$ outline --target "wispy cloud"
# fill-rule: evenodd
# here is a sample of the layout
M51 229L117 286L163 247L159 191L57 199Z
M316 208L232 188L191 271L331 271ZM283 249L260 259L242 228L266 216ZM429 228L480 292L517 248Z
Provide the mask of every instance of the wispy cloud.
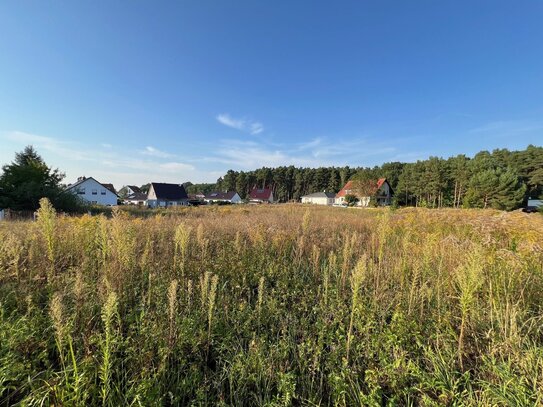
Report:
M290 165L306 167L335 166L351 165L358 166L374 165L382 159L397 153L395 148L376 142L371 142L364 138L352 140L329 140L323 137L319 137L302 143L278 145L252 140L224 140L213 150L212 154L201 159L201 161L226 165L230 168L247 170L259 168L263 166L275 167L286 165Z
M489 122L477 127L470 129L467 133L474 134L487 134L497 136L509 136L543 130L543 122L519 120L505 120L503 121L495 121Z
M260 133L265 129L262 123L244 118L240 119L234 118L227 113L221 113L216 116L216 120L220 123L228 127L236 129L242 131L247 132L253 135L256 135Z
M213 181L218 178L214 171L203 170L199 172L194 165L176 159L172 161L173 154L167 153L150 146L142 150L133 150L125 149L121 151L113 146L109 147L99 146L95 148L64 141L57 138L32 134L19 131L0 133L0 138L10 142L15 149L21 149L28 144L34 145L40 153L44 154L47 163L55 167L60 163L61 170L67 173L66 181L70 182L82 174L93 176L103 182L111 182L119 187L128 183L141 184L152 181L164 182L207 181Z
M163 151L151 146L146 146L144 150L140 152L142 153L141 154L154 157L163 158L169 158L174 157L174 155L170 153Z
M31 144L38 148L55 154L63 158L79 160L87 160L91 159L91 154L87 150L77 148L71 144L52 137L33 134L20 131L12 131L4 134L4 138L10 141L25 144Z

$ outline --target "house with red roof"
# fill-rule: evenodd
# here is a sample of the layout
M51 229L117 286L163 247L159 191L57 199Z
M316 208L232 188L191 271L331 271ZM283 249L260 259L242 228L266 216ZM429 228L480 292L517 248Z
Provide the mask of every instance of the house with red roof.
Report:
M357 206L361 206L365 207L369 206L372 197L374 197L378 206L385 206L391 204L393 191L389 183L386 178L381 178L376 181L370 181L371 185L366 188L364 188L366 193L362 194L354 181L348 181L342 189L336 194L335 203L340 205L345 204L345 197L349 195L353 195L358 199Z
M250 191L249 196L249 203L273 203L274 201L273 192L271 188L257 188L255 187Z

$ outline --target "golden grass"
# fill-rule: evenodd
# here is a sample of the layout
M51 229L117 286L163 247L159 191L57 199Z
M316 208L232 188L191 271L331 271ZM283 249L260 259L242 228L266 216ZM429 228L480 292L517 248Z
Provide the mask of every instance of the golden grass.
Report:
M139 219L120 207L109 220L103 216L57 217L45 203L37 222L0 222L0 404L121 405L127 404L266 405L532 405L543 403L543 217L538 214L510 213L490 210L352 209L291 205L182 208Z

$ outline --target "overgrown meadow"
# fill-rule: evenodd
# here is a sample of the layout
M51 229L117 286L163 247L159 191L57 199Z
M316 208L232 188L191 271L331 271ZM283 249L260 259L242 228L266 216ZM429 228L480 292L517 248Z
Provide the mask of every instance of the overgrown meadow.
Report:
M209 405L256 406L505 405L530 406L543 404L543 216L484 210L352 209L282 205L175 209L142 219L120 209L111 216L60 217L43 201L37 222L4 222L0 224L0 405Z

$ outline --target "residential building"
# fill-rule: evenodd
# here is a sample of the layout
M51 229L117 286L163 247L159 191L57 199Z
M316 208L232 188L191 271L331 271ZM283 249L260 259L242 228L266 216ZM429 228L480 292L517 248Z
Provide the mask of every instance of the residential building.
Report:
M335 201L336 204L345 204L345 197L349 195L354 195L358 200L356 206L366 207L370 205L371 198L374 197L378 206L385 206L391 204L393 191L386 178L380 178L371 185L368 189L370 193L362 197L356 189L353 181L348 181L342 189L336 194Z
M134 185L127 185L125 186L126 190L126 195L128 196L133 195L137 193L142 193L141 189L138 187Z
M91 177L83 177L78 178L77 182L68 186L65 190L72 192L85 201L92 204L111 206L117 205L117 201L118 197L112 184L104 184L100 183Z
M273 192L271 188L254 188L250 191L249 196L249 203L273 203L274 201Z
M179 184L159 183L151 183L147 197L147 205L152 208L159 207L184 206L188 206L188 196L183 185Z
M239 195L236 191L229 191L227 192L213 192L206 194L204 198L205 202L210 203L227 203L236 204L243 203Z
M307 195L301 197L301 202L305 204L328 205L333 205L335 201L335 193L323 191L324 192L318 192Z
M147 194L140 192L134 192L123 199L123 203L126 205L134 205L143 206L147 205Z

